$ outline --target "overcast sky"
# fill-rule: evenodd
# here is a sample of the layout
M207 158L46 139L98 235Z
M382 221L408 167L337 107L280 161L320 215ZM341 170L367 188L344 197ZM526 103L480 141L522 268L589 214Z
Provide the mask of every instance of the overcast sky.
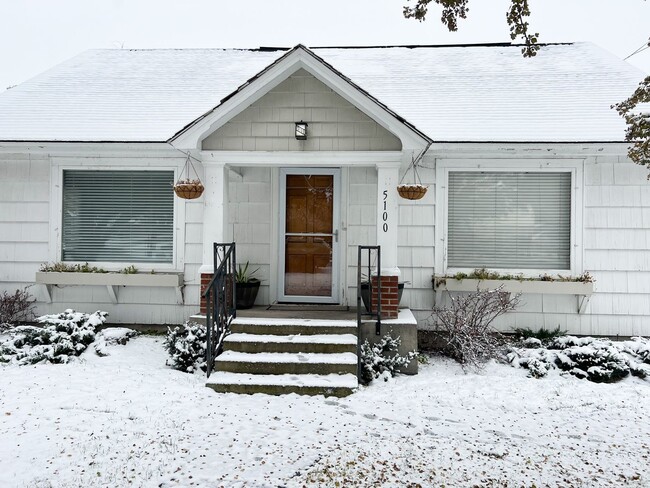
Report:
M230 0L38 0L0 0L0 91L9 86L18 84L85 50L93 48L147 48L292 46L300 42L308 46L340 45L450 44L459 43L510 42L505 17L508 0L471 0L469 18L460 24L459 32L451 33L439 22L439 10L434 6L427 21L422 23L402 18L402 7L407 0ZM530 0L532 15L530 22L533 29L541 33L540 40L546 42L573 41L592 41L624 59L650 38L650 0ZM650 48L628 60L650 74Z

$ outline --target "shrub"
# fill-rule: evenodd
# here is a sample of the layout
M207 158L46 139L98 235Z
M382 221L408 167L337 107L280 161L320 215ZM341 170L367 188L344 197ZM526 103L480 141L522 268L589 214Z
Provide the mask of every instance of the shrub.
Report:
M108 314L104 312L98 311L92 314L79 313L69 309L59 314L41 316L37 320L43 326L24 326L16 327L11 330L8 338L0 344L0 362L12 362L20 365L37 363L43 361L55 363L68 363L71 357L80 355L95 339L95 328L104 323Z
M641 378L645 378L650 375L650 367L645 364L646 354L650 349L650 341L642 338L635 338L630 341L618 342L590 337L563 336L552 339L544 349L538 339L527 339L527 341L539 341L538 345L532 346L530 342L525 343L526 348L510 347L507 354L507 359L511 364L528 369L533 377L544 377L550 369L556 368L582 379L587 379L594 382L615 382L631 374Z
M563 336L567 333L561 330L559 324L558 327L554 329L547 329L543 327L536 330L536 331L530 328L515 328L514 333L518 336L524 339L528 339L532 338L537 339L543 342L546 342L555 338Z
M120 345L124 345L133 337L137 336L138 332L132 329L120 327L112 327L103 330L96 334L94 345L95 352L99 356L106 356L110 355L108 351L108 346Z
M449 293L451 307L435 307L433 314L440 331L445 335L446 345L441 352L453 358L463 365L478 369L488 360L498 357L501 340L500 335L491 325L494 320L507 312L515 310L519 302L519 295L512 296L508 293L501 292L502 286L492 290L479 290L466 295L453 296Z
M399 369L407 365L417 356L417 352L413 351L409 352L404 356L399 355L397 351L401 343L400 337L393 338L389 335L385 335L376 344L370 344L366 338L360 349L361 359L361 380L365 385L380 377L386 381L397 374Z
M193 373L199 370L206 371L206 343L207 341L205 325L187 321L183 325L172 328L168 327L167 333L164 343L164 347L171 357L167 364L176 369L181 371Z
M20 322L30 321L34 316L33 310L35 300L25 287L23 290L17 289L14 294L10 294L5 291L0 294L0 326L4 324L14 324Z
M650 365L650 340L642 337L634 337L629 341L625 341L621 343L621 347L622 351L636 358L640 361L646 364Z

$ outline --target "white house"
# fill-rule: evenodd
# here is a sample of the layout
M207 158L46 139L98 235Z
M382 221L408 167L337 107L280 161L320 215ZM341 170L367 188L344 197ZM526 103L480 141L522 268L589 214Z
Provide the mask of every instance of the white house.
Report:
M505 316L499 327L559 327L575 334L633 335L650 333L650 193L646 169L627 160L623 121L610 106L628 97L645 74L590 43L544 45L535 59L524 59L515 45L340 48L231 50L90 50L0 95L0 289L11 291L33 283L40 314L70 308L108 311L114 323L178 324L199 311L201 275L212 273L212 243L235 241L239 263L250 261L264 281L256 303L297 302L356 306L357 245L381 245L381 268L407 282L402 302L424 326L436 299L431 279L483 267L505 274L579 276L588 271L596 280L593 285L511 281L507 286L525 291L519 311ZM133 265L141 272L135 275L94 274L72 279L36 277L41 264L64 261L118 270ZM207 189L195 200L176 199L172 189L189 155ZM420 200L401 199L396 188L413 158L423 153L418 171L429 192ZM296 140L296 122L307 122L307 140ZM464 288L448 278L447 288Z

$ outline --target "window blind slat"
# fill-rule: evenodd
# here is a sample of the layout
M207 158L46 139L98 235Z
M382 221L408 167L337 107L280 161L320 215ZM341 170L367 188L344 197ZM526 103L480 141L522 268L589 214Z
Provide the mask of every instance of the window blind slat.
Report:
M469 268L536 269L570 269L571 187L571 174L567 172L449 172L448 207L448 266L453 267Z
M173 258L173 171L106 171L64 170L63 175L63 220L62 225L63 261L89 261L147 263L171 263Z

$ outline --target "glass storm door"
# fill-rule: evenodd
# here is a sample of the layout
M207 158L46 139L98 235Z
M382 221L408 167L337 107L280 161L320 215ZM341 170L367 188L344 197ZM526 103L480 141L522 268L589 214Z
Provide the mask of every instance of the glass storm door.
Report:
M337 285L338 279L338 203L339 169L282 169L281 174L281 208L282 220L281 224L279 301L311 303L338 303Z

